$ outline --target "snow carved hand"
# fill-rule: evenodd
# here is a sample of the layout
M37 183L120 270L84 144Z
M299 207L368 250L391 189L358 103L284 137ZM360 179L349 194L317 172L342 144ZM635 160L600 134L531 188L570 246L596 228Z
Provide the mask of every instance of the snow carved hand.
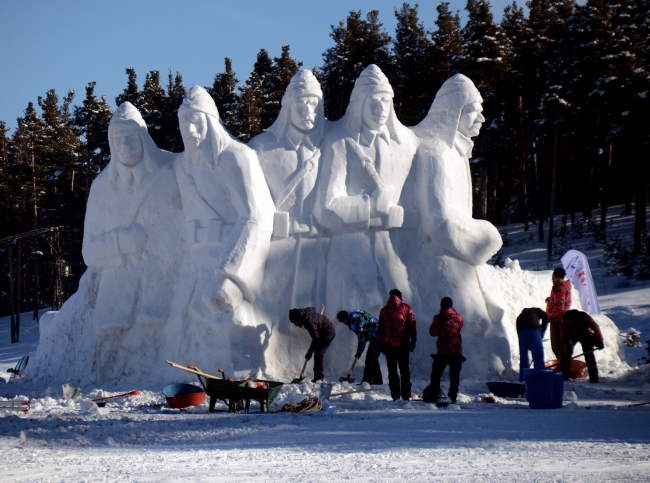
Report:
M131 226L126 228L120 228L118 232L118 241L120 249L125 255L132 256L137 256L141 254L146 236L146 231L142 225L136 223Z

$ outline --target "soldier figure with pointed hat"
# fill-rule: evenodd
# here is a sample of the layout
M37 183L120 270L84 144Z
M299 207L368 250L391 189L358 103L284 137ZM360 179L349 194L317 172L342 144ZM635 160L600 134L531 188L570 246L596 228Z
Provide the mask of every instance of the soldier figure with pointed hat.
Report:
M367 66L356 81L345 115L325 138L321 173L315 210L319 221L331 236L328 257L326 292L326 306L334 311L342 307L360 307L371 313L378 313L383 301L382 294L395 287L400 287L407 301L412 297L406 269L394 249L389 235L390 229L402 227L404 211L399 203L403 187L409 173L416 148L415 136L397 120L393 105L393 90L385 75L376 65Z
M98 339L92 361L98 385L121 375L123 361L115 355L118 349L143 351L152 358L159 356L158 350L164 343L160 332L171 310L171 298L176 280L168 274L177 269L183 256L184 239L182 211L179 190L172 167L174 155L156 147L138 110L128 102L123 102L113 116L108 129L111 160L94 181L90 190L84 226L83 258L91 273L97 273L98 286L92 320Z
M273 203L255 152L230 136L221 124L215 103L205 89L195 85L188 92L178 112L181 133L185 149L175 164L175 170L181 193L189 253L184 263L175 309L171 317L178 335L182 337L188 324L196 324L204 329L191 332L201 334L198 340L184 340L180 351L194 351L203 344L210 343L210 350L201 350L202 361L213 363L220 347L230 351L227 331L214 329L221 322L236 322L240 327L253 324L251 303L255 300L262 276L272 230ZM260 361L246 361L249 370ZM244 353L258 355L259 348Z
M320 307L324 302L324 263L328 242L313 216L314 190L319 170L320 152L319 146L326 128L320 84L310 70L302 69L293 76L282 99L282 106L278 118L268 130L253 138L248 145L256 151L275 204L274 229L267 265L268 277L264 280L265 313L271 314L272 323L277 325L275 332L283 337L273 339L271 350L288 353L296 359L296 365L302 358L302 353L293 353L290 346L295 342L297 346L307 345L307 341L292 340L304 338L303 331L293 331L285 315L289 309L298 306L309 306Z
M501 316L504 312L489 294L490 287L481 284L479 278L481 266L501 247L501 238L497 229L489 222L472 218L472 182L469 161L472 155L473 142L471 138L477 136L485 119L482 114L482 97L472 81L462 74L457 74L446 81L438 92L427 116L414 130L419 140L418 151L414 164L417 168L415 195L421 215L419 246L413 251L419 255L410 261L409 270L418 288L420 300L431 305L422 308L430 312L438 312L432 302L450 296L467 321L464 330L467 348L496 354L490 359L493 371L500 371L510 360L510 348L502 342L505 337ZM469 364L475 365L476 372L485 372L485 358L470 358ZM512 326L511 340L516 340L516 334ZM494 337L485 337L489 329Z

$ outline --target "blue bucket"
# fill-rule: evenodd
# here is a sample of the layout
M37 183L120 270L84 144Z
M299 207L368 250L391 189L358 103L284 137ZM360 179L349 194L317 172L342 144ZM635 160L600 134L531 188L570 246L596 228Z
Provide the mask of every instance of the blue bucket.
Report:
M564 378L562 372L554 372L553 377L553 392L552 409L563 408L564 384Z
M554 372L550 370L532 370L525 371L526 391L527 398L531 409L552 409L553 405L553 398Z

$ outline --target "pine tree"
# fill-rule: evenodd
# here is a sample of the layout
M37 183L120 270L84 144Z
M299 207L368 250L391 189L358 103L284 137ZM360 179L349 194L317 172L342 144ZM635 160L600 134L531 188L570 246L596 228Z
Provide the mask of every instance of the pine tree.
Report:
M235 114L238 109L239 98L236 88L239 81L232 69L232 62L230 58L226 56L225 61L225 72L216 74L212 87L206 89L215 101L221 120L225 128L234 136L238 136L236 118Z
M80 150L84 154L80 156L78 167L83 169L85 177L84 193L86 203L92 181L106 165L110 159L110 148L108 142L108 126L113 113L110 109L104 95L99 100L94 93L96 82L90 82L86 88L86 96L81 106L74 106L74 124L79 129L79 133L83 138L83 143Z
M282 46L282 52L280 57L274 57L273 74L273 81L270 89L267 93L267 100L265 109L266 113L262 125L262 129L266 130L278 117L281 107L281 100L292 78L298 71L302 67L303 63L292 58L290 54L290 45L287 44Z
M432 42L427 56L429 65L427 72L431 75L430 81L431 85L429 95L435 94L447 79L459 72L460 62L464 55L463 48L462 31L460 25L460 16L458 12L452 14L449 10L449 2L440 2L436 8L438 13L437 18L435 22L437 29L431 33Z
M408 3L403 3L401 10L395 10L395 15L398 21L393 46L393 53L394 63L392 71L388 73L395 93L394 101L396 113L401 122L407 125L415 125L423 119L427 112L433 97L429 95L429 87L433 69L427 61L427 55L430 51L431 43L424 27L418 16L418 4L411 8Z
M526 41L526 21L523 9L514 2L505 8L503 17L502 26L506 39L506 49L510 58L512 74L509 85L512 93L516 96L507 112L512 113L510 122L516 127L516 135L518 166L518 178L513 183L517 189L517 220L524 223L525 231L529 230L528 219L528 186L529 172L528 163L529 155L527 146L531 144L531 138L526 134L532 131L526 126L525 119L529 113L524 109L523 86L524 82L523 75L524 45Z
M139 89L137 83L137 74L134 68L130 67L125 69L128 77L128 83L122 94L118 95L115 100L117 106L119 107L123 102L127 101L134 105L136 108L141 109L142 105L142 98L141 100L142 93Z
M363 21L360 11L351 11L345 22L341 21L337 27L333 26L330 35L336 44L323 54L324 64L320 71L320 77L323 87L325 114L328 119L334 121L340 118L345 113L355 81L365 67L371 64L375 64L386 73L390 71L390 59L389 46L392 38L382 30L383 25L379 20L378 10L371 10Z
M261 125L264 109L265 97L262 88L262 81L258 76L254 70L247 80L245 85L240 88L240 98L235 115L236 119L236 132L239 140L243 142L247 142L253 137L263 131Z
M178 71L174 77L172 77L171 68L168 75L168 82L166 96L164 99L161 121L162 140L157 147L173 152L182 152L184 147L180 130L178 116L178 110L182 103L186 95L186 90L182 82L182 76Z
M277 99L272 98L275 90L274 67L273 62L265 48L258 52L253 71L246 83L247 86L256 86L259 82L259 93L255 95L261 97L261 102L259 111L260 121L249 118L243 123L250 126L255 125L259 125L260 132L270 126L277 116L279 109L277 104L276 106ZM250 102L252 92L250 88L246 91L249 95L246 102ZM252 131L247 131L250 135L249 139L255 135ZM258 97L256 97L254 102L258 102ZM242 103L243 99L244 90L242 91Z
M145 81L141 95L141 114L147 126L148 131L154 141L159 147L166 148L166 144L163 121L166 117L164 113L167 106L165 96L165 92L160 83L160 72L157 70L153 70L146 74Z
M515 144L515 135L505 116L504 93L499 91L510 73L504 33L500 26L494 23L489 3L485 0L467 0L468 21L463 30L464 54L461 62L462 72L474 81L484 100L483 105L485 112L489 113L489 121L485 123L475 146L473 166L478 185L478 201L475 205L475 212L477 217L490 220L496 223L501 222L502 204L505 208L508 201L497 197L500 185L499 175L504 165L509 168L515 161L510 153L509 147Z

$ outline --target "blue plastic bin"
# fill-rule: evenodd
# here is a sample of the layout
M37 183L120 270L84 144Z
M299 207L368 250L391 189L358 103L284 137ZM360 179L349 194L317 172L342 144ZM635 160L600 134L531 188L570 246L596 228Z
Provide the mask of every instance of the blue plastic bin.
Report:
M531 370L525 372L525 377L527 398L531 409L553 409L553 403L554 372L550 370Z
M552 409L563 408L564 383L564 378L562 372L554 372L553 377L553 392Z

